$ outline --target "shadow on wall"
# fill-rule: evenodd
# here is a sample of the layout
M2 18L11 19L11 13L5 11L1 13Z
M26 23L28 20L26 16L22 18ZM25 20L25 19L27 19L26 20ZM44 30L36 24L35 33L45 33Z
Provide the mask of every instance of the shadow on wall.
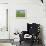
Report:
M44 43L43 31L43 27L44 26L40 25L40 38L42 41L42 45L45 46Z

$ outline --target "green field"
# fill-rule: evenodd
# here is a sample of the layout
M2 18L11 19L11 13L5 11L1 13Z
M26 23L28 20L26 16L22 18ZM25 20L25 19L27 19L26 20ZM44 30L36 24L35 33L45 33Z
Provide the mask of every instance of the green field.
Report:
M25 17L25 11L23 10L16 10L16 17Z

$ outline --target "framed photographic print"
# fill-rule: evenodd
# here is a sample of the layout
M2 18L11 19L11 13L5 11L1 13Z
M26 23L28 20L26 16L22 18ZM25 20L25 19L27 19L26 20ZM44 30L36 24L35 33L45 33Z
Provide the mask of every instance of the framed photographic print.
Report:
M25 17L25 10L16 10L16 17Z

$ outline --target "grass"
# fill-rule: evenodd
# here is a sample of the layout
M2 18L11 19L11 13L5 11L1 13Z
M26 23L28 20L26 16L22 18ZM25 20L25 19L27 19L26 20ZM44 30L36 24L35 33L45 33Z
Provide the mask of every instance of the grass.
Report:
M16 13L16 17L25 17L25 11L23 10L17 10Z

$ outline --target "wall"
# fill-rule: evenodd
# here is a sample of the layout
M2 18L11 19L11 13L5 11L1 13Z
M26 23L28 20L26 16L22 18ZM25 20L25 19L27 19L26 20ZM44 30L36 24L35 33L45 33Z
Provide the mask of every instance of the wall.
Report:
M27 26L27 22L30 23L37 22L35 23L39 23L43 26L43 30L45 45L46 43L46 35L45 37L46 31L46 22L45 9L45 5L46 7L45 3L46 3L45 0L44 0L45 4L44 2L44 6L40 1L41 0L0 0L0 4L1 3L7 2L5 3L9 2L9 9L8 14L9 12L8 16L9 15L8 21L10 21L8 23L9 27L8 28L9 32L12 32L10 33L11 35L9 36L12 36L15 31L18 30L20 31L28 29L25 27ZM26 13L26 16L28 17L24 18L16 18L16 9L25 9ZM12 38L13 37L11 37L11 38Z
M19 30L19 32L23 30L24 30L28 29L26 28L27 24L27 22L30 23L37 22L35 23L40 23L42 25L43 29L44 41L46 41L45 32L46 34L46 22L45 9L45 5L40 2L42 1L38 0L9 0L9 16L10 14L9 19L9 31L11 32L10 35L10 36L13 36L13 33L17 30ZM16 18L16 9L25 9L26 13L26 18ZM10 37L12 38L14 37Z
M8 3L8 0L0 0L0 3Z

